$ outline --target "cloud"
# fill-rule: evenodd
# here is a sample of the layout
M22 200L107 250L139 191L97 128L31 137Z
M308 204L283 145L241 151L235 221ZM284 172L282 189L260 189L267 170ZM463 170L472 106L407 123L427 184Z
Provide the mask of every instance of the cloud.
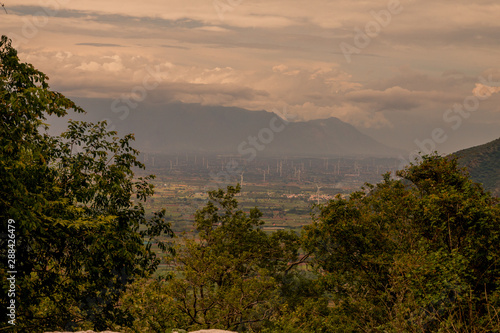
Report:
M472 91L472 92L474 96L484 98L491 97L492 95L500 92L500 87L494 87L482 84L483 83L477 83L476 82L475 87Z
M278 73L280 73L286 75L295 76L299 74L300 74L300 70L297 69L293 70L289 70L288 66L284 65L285 64L281 64L276 66L275 66L272 68L273 72Z
M197 28L197 30L200 30L212 32L227 32L231 30L227 29L226 29L222 27L216 26L205 26Z
M95 61L85 62L80 65L76 67L76 69L88 72L96 72L100 71L107 72L119 72L123 71L124 67L120 56L118 55L102 57L100 63ZM111 60L112 61L108 61L108 59Z
M402 8L400 13L393 15L377 36L372 36L366 46L348 64L339 46L342 42L355 45L356 34L366 28L366 24L375 20L374 14L388 9L388 0L362 1L340 0L280 1L266 0L220 1L231 6L220 16L212 0L179 0L111 1L19 0L0 23L1 30L26 40L17 47L21 57L49 75L51 85L69 96L114 98L131 94L134 87L140 87L149 70L159 67L163 80L148 96L158 101L183 101L214 105L235 106L256 110L286 107L301 120L337 116L375 135L393 135L412 143L415 136L440 124L443 112L472 94L489 94L487 99L481 101L480 110L466 121L481 124L500 124L499 84L480 81L478 76L499 78L498 65L500 22L500 7L495 0L453 1L438 0L433 2L401 0ZM34 37L26 38L27 31L34 32Z
M102 47L123 47L122 45L107 43L76 43L75 45L87 46Z
M369 104L374 111L395 110L403 110L408 111L423 106L428 106L432 103L436 103L440 104L444 102L452 102L454 98L443 91L428 91L412 91L398 86L394 86L381 91L382 90L372 90L372 89L353 91L346 94L347 99L353 102Z

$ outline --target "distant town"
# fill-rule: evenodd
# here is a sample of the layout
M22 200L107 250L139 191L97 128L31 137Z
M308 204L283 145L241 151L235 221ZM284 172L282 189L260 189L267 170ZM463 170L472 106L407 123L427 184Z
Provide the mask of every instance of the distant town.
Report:
M203 206L207 197L206 191L241 183L242 189L239 198L240 205L247 210L257 206L264 213L265 229L285 228L299 231L301 227L311 221L310 214L314 204L324 204L339 195L343 197L354 191L358 190L366 183L376 184L382 180L382 174L390 172L394 175L398 167L398 160L394 158L354 157L345 156L333 157L302 157L298 156L258 157L250 161L238 155L194 154L172 154L144 153L139 157L146 166L146 170L137 172L138 177L148 174L155 174L155 195L148 200L146 207L150 212L166 207L167 215L175 232L189 232L192 228L195 211Z

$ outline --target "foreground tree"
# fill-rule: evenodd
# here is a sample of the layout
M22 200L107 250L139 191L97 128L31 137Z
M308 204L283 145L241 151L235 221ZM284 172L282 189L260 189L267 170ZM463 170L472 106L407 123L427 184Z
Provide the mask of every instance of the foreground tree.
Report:
M489 332L500 327L500 208L497 200L471 181L463 170L458 168L456 160L433 155L424 157L420 164L410 166L397 173L401 180L392 180L388 174L382 183L375 186L370 185L363 191L353 193L348 200L337 199L322 207L319 215L311 226L307 227L304 234L308 249L314 253L314 264L331 296L331 318L335 318L338 331L393 332Z
M132 293L123 303L133 306L133 300L138 294L149 295L149 300L142 309L144 318L148 318L147 326L154 332L164 332L173 327L188 330L207 328L216 328L236 330L253 330L258 331L270 323L271 319L280 313L280 306L286 301L293 278L297 273L295 268L305 259L298 252L300 244L298 235L292 232L277 231L270 234L263 231L260 211L253 209L247 214L239 208L235 197L240 190L240 186L234 187L229 186L226 191L220 190L208 192L209 198L207 205L196 213L195 222L196 238L184 238L174 262L178 275L168 281L151 283L149 288L136 287L136 293ZM147 308L161 308L161 314L157 310L154 318L148 315ZM155 304L159 299L163 303Z
M172 235L169 226L163 219L164 212L155 213L151 219L146 219L144 208L138 201L144 200L154 192L149 178L134 180L132 167L145 168L136 158L139 152L129 146L133 135L118 139L115 132L107 132L105 123L91 124L83 122L71 122L67 131L57 138L43 133L45 117L49 115L64 116L69 110L84 111L59 93L49 90L46 76L31 65L20 62L7 37L3 36L0 43L0 228L6 233L8 219L15 220L15 269L1 265L0 279L5 282L8 270L17 270L15 296L16 312L15 329L24 332L34 332L59 329L89 328L102 330L116 324L129 326L134 318L118 306L118 300L128 284L138 277L150 276L160 262L151 248L151 240L162 234ZM6 308L12 298L7 296L8 288L4 282L1 296L2 308ZM7 263L7 241L2 237L0 248L3 263ZM11 326L4 317L2 327ZM167 249L166 244L159 242L160 247ZM149 245L144 245L144 239L149 240Z

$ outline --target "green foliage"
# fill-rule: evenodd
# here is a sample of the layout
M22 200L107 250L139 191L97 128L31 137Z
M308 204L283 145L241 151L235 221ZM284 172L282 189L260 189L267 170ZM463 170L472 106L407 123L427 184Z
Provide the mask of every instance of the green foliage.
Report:
M133 317L118 306L118 301L126 286L138 277L150 276L160 262L149 245L144 246L144 239L151 240L162 234L172 235L169 226L163 219L164 212L155 213L152 219L146 219L144 208L140 203L154 192L148 177L134 181L132 167L144 168L136 159L138 152L130 146L133 135L117 138L115 132L107 132L105 123L70 122L68 130L59 137L52 137L42 132L46 115L65 116L68 110L84 111L62 95L49 90L48 78L28 64L21 64L7 37L3 36L0 45L0 132L0 217L2 231L7 232L7 219L16 220L16 325L14 329L25 332L80 328L105 329L115 324L131 324ZM4 309L9 300L4 283L0 302ZM2 261L6 262L7 246L3 238L0 247ZM2 265L0 279L6 282L7 268ZM165 250L168 244L159 243Z
M500 282L500 208L497 200L470 181L464 171L458 168L456 161L434 155L424 157L420 165L412 165L399 172L400 180L393 180L386 174L384 182L375 186L368 185L366 190L354 193L346 200L339 198L322 207L319 215L311 226L307 227L304 234L305 247L314 254L313 262L327 290L331 293L332 315L341 314L350 329L355 322L356 331L376 332L380 331L435 332L461 331L483 332L499 328L498 301ZM347 330L339 326L338 331Z
M131 284L121 299L122 307L134 315L135 320L130 327L118 327L114 329L124 333L163 333L176 332L181 333L186 331L179 328L178 323L173 319L179 317L180 315L176 301L169 293L168 283L164 280L160 279L150 279L146 278L137 280Z
M265 233L260 227L263 223L260 212L254 208L248 214L239 209L236 197L241 188L228 186L226 193L222 190L208 192L209 200L206 206L197 212L195 220L197 238L184 238L175 259L178 275L167 281L160 283L168 298L167 304L168 312L154 323L147 322L153 332L162 332L163 329L175 327L190 330L206 328L216 328L236 330L261 330L264 326L269 325L270 319L280 315L280 307L290 290L297 265L302 261L298 259L299 237L292 232L281 231L270 234Z

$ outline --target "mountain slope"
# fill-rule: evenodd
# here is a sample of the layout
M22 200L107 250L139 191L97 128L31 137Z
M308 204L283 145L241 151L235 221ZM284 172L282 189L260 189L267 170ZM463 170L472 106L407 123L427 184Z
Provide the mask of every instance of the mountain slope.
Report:
M336 118L286 123L274 113L265 111L251 111L234 107L204 106L197 104L173 103L168 104L160 103L155 104L144 101L126 115L113 112L113 100L92 98L75 98L76 102L88 112L84 115L71 115L76 120L97 121L107 119L110 126L118 131L120 135L134 133L136 138L135 147L144 152L169 154L174 153L197 153L242 154L252 149L260 156L268 155L319 156L371 156L394 157L403 152L383 145L357 130L355 127ZM68 126L61 119L52 117L49 121L54 134L58 134Z
M485 144L455 152L453 155L457 156L461 165L467 167L473 180L477 182L482 183L487 190L492 191L496 196L500 195L500 138Z
M167 153L186 152L196 152L237 154L246 149L257 149L259 154L286 155L351 155L394 156L399 152L375 141L352 126L336 118L286 123L274 113L263 111L249 111L243 109L178 103L180 104L170 104L161 108L149 108L139 112L131 113L124 125L124 130L135 133L139 147L145 151ZM257 145L251 143L251 136L257 140Z

